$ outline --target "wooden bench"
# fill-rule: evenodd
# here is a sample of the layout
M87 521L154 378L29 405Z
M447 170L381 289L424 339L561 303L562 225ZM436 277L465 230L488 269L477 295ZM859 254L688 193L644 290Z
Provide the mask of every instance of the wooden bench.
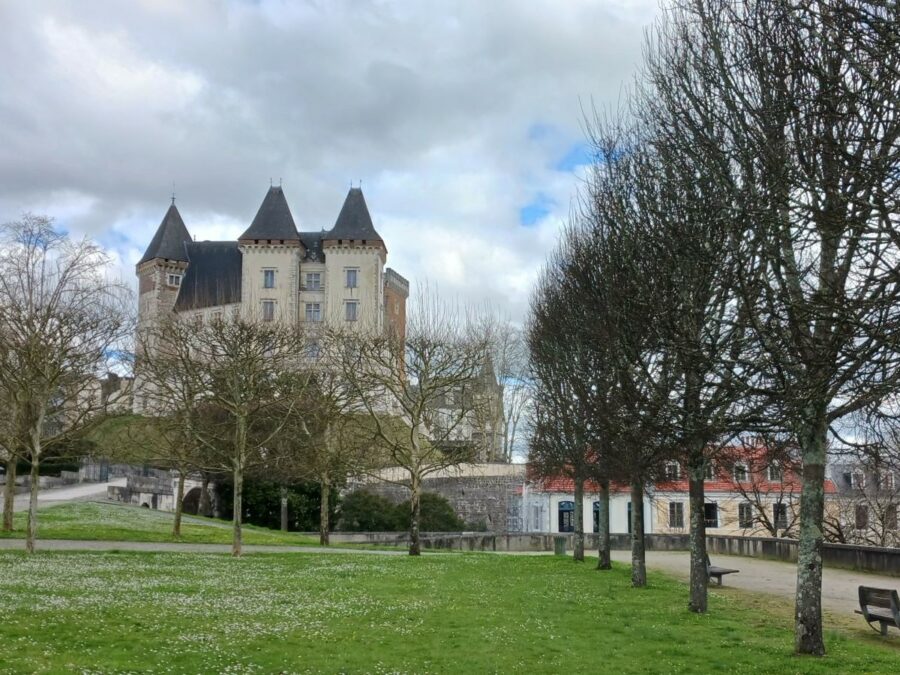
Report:
M886 637L888 626L900 627L900 601L897 590L882 589L870 587L858 586L860 609L855 612L861 614L870 626L876 622L880 624L880 634Z
M725 575L739 572L739 570L735 569L724 568L712 565L708 555L706 557L707 572L710 579L716 579L718 585L722 587L722 577Z

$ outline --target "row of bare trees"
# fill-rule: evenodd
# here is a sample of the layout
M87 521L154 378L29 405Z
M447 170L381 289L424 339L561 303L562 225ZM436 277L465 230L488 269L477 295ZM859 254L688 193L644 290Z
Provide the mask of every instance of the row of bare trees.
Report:
M674 3L647 38L643 66L621 115L592 119L594 170L570 225L535 294L529 334L537 388L538 428L531 453L547 455L578 478L582 461L600 478L628 481L632 486L635 585L643 585L641 491L667 458L684 463L690 479L691 610L705 612L707 575L703 513L703 476L717 449L739 432L768 433L790 438L802 467L796 612L796 651L823 655L821 600L824 489L828 438L850 415L880 415L900 386L900 294L898 221L900 190L900 35L896 5L848 0L685 0ZM566 419L577 431L561 427Z
M428 290L417 295L403 336L364 324L349 331L332 327L260 321L240 315L173 314L140 331L135 384L140 406L160 429L144 443L133 437L131 447L178 470L180 478L176 503L182 500L184 477L195 470L229 476L234 488L233 525L233 555L241 554L242 487L246 477L264 475L283 481L312 480L321 487L320 542L328 544L330 492L352 475L371 475L409 488L411 510L410 555L420 554L420 501L425 479L438 471L477 458L483 428L499 428L503 422L486 414L492 403L481 382L491 360L491 335L498 333L492 320L473 316ZM174 532L179 532L179 513L176 509Z

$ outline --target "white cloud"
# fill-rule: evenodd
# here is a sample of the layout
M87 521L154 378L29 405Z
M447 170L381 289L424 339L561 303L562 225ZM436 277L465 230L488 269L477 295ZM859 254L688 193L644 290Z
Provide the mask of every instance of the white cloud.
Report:
M332 226L349 184L361 179L374 221L389 247L389 264L412 280L425 278L468 300L487 300L520 318L536 273L568 212L579 176L554 168L581 139L582 104L615 104L639 57L642 30L654 17L656 1L474 1L455 4L380 2L152 2L91 2L5 3L1 5L0 78L0 221L26 210L54 215L65 228L97 237L113 254L128 276L166 210L173 180L185 222L198 239L232 239L249 224L271 179L282 180L296 220L304 230ZM547 209L529 228L519 224L520 210L539 200Z

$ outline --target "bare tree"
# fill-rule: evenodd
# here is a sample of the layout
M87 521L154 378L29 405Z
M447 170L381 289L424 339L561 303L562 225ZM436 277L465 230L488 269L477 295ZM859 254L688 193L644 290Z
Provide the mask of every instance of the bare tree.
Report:
M26 550L33 553L37 534L37 505L40 461L46 449L76 433L98 417L106 403L97 394L97 380L132 331L131 297L123 284L112 282L102 276L108 261L99 248L86 240L75 242L54 229L49 218L26 214L20 221L0 226L0 386L7 395L13 436L3 444L7 447L19 447L32 465Z
M896 113L900 59L897 6L844 0L773 2L762 0L688 0L666 18L667 47L653 76L654 93L697 163L731 191L732 253L741 272L737 279L758 348L755 362L764 368L768 393L784 411L784 430L796 435L803 465L796 612L796 651L824 655L821 614L822 536L827 438L837 421L897 390L900 362L896 349L900 284L894 269L898 257L897 220L900 186L895 169L900 161L900 120Z
M373 451L380 452L381 466L398 468L403 477L397 481L409 489L411 518L409 554L418 556L421 552L419 531L421 495L425 478L448 467L472 460L477 454L477 439L472 432L484 399L478 395L479 379L489 354L489 345L479 326L484 324L455 304L442 300L433 289L420 288L412 305L405 336L365 329L344 334L341 349L342 375L350 385L362 411L366 413L373 428Z
M502 387L502 404L499 408L499 422L502 443L501 454L501 461L512 462L517 449L522 445L521 439L527 437L532 419L533 406L532 395L533 390L529 382L529 356L528 349L523 331L508 321L501 321L491 329L489 341L491 348L491 359Z
M297 328L281 324L218 317L206 322L174 314L156 327L147 329L142 341L145 346L137 365L148 407L177 421L177 428L186 444L181 449L200 448L197 462L204 470L228 472L234 482L232 555L241 555L242 494L244 477L249 470L273 458L275 439L287 423L310 377L302 365L306 338Z

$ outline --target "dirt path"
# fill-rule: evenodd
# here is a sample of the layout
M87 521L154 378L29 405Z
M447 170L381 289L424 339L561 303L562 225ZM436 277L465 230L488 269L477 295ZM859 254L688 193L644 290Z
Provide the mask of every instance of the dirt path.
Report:
M712 561L714 565L741 570L736 574L724 576L724 585L750 591L777 595L793 601L795 597L796 566L792 563L745 557L714 555ZM900 589L900 577L891 577L826 567L823 576L822 601L824 609L851 615L858 606L858 585ZM687 552L661 551L647 551L647 564L649 568L665 572L684 580L689 579L689 557ZM613 551L613 560L630 564L630 551Z

